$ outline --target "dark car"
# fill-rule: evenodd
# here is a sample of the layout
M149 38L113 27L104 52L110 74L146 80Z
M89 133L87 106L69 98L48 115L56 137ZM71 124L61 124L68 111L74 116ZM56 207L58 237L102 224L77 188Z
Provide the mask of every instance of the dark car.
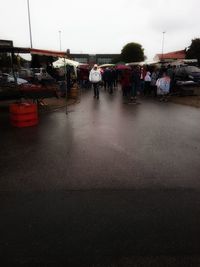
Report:
M192 81L198 83L200 83L200 69L198 67L192 66L180 66L182 67L178 67L175 71L175 81Z
M174 77L174 80L175 86L178 91L180 95L187 95L200 94L200 68L193 66L181 66L175 69Z

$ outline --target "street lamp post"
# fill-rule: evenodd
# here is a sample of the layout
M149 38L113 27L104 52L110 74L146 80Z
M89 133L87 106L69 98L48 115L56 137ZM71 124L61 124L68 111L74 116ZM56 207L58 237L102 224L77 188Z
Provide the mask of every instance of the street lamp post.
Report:
M29 31L30 37L30 41L31 49L33 47L32 42L32 37L31 24L30 11L29 0L27 0L28 15L29 25Z
M66 60L67 50L66 52L66 56L65 54L64 59L65 73L65 84L66 88L65 86L66 94L66 114L68 114L68 103L67 105L68 97L68 85L67 81L68 83L67 78L67 73L68 69L66 67Z
M59 40L60 48L60 52L62 50L61 43L61 31L59 29Z
M166 32L165 31L161 32L163 33L162 44L162 60L163 62L163 58L164 46L164 36Z

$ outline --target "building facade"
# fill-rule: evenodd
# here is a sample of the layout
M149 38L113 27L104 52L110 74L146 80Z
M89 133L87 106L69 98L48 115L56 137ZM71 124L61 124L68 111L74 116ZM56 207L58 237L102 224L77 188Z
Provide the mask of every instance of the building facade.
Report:
M91 64L89 65L96 64L100 65L104 64L108 64L112 63L112 60L120 55L118 54L70 54L70 58L73 60L77 61L84 64Z
M186 51L184 50L178 50L180 51L176 51L162 54L156 54L154 58L155 61L161 61L168 62L178 60L182 60L186 58Z

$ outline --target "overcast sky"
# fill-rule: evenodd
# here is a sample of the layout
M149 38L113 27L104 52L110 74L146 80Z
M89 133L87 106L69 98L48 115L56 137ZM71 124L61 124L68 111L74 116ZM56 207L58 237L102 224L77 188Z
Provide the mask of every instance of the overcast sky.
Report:
M200 18L199 14L200 6L200 0L100 0L29 0L30 4L33 46L35 48L58 50L60 49L59 40L59 29L61 32L62 50L70 49L71 53L119 53L124 45L129 42L137 42L141 44L145 50L145 54L150 61L156 53L160 53L162 49L162 32L166 30L164 46L164 52L168 52L183 49L190 45L192 39L200 36ZM29 30L28 25L27 0L0 0L0 39L8 39L13 40L15 46L30 47Z

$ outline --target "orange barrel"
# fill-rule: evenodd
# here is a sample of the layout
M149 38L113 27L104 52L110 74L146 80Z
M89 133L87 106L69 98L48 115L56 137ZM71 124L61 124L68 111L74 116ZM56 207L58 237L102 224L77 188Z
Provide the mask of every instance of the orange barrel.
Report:
M10 114L10 119L11 123L13 126L21 128L22 127L26 127L33 126L38 124L38 112L37 105L35 104L23 103L19 103L21 104L10 104L9 108Z
M75 98L75 100L78 96L78 92L79 93L78 87L72 87L70 90L70 98Z

